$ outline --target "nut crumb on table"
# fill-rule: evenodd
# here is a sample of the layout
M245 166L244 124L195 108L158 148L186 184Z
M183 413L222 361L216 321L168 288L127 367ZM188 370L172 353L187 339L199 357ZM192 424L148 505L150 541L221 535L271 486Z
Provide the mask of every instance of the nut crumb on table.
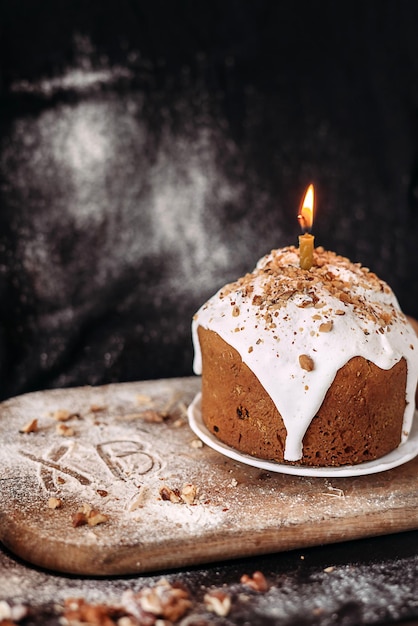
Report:
M193 606L188 592L183 586L176 583L171 584L167 580L163 578L152 587L145 587L137 593L129 592L125 592L122 597L122 603L127 612L140 620L139 623L153 625L155 621L145 621L147 617L163 618L175 623L186 614L188 610Z
M48 500L48 508L53 509L57 509L62 508L63 503L62 499L55 497L50 497Z
M214 613L219 616L224 617L228 615L230 611L232 603L230 595L221 589L212 590L205 594L204 601L206 609Z
M197 495L198 491L198 488L194 485L190 483L187 483L183 485L180 495L182 500L187 504L193 504Z
M24 425L18 432L26 434L36 432L38 431L38 421L36 418L34 419Z
M65 423L59 422L56 426L56 433L59 435L66 437L70 437L74 436L75 432L73 428L64 424Z
M180 491L177 489L172 489L164 485L160 488L159 492L161 499L165 501L169 501L173 503L177 503L181 502Z
M263 573L259 571L255 571L251 578L249 575L245 574L241 577L240 582L244 585L250 588L255 591L262 592L266 592L268 589L268 584L266 579Z
M93 509L88 503L84 503L76 513L71 516L72 524L74 528L86 525L91 526L96 526L105 523L109 521L109 517L96 509Z
M14 626L28 615L28 607L22 604L16 604L12 605L7 602L3 600L0 600L0 626Z
M191 483L186 483L182 486L181 490L177 488L171 488L166 485L164 485L159 489L159 493L162 500L171 502L174 504L181 503L190 505L194 503L199 490L196 486Z
M191 611L198 608L186 587L179 581L170 582L166 578L162 578L154 584L144 587L138 591L125 590L117 604L90 603L82 598L70 598L66 599L61 610L61 625L66 626L156 626L160 624L180 624L210 624L211 620L200 614L193 615ZM228 589L215 588L207 591L203 598L203 606L205 610L219 617L225 617L230 614L233 607L231 594ZM251 578L245 574L241 577L241 582L249 586L254 590L263 592L268 590L268 585L262 572L256 571Z
M63 409L59 409L49 414L54 419L59 422L64 422L68 421L73 418L78 418L80 414Z

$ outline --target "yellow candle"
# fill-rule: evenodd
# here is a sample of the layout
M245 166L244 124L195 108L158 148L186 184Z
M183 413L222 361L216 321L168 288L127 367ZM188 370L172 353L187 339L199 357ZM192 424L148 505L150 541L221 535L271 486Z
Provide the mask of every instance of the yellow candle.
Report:
M312 266L313 262L314 236L308 232L312 228L314 207L314 188L312 184L310 184L307 190L298 215L298 219L303 230L304 234L299 236L300 267L305 270L309 270Z
M314 236L308 233L299 236L299 243L300 265L301 269L308 270L312 267L313 261L314 240Z

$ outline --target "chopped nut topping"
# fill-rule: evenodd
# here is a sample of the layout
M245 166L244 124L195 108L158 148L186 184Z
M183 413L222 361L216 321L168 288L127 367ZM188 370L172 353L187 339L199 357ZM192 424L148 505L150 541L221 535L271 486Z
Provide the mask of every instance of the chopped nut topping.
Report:
M341 302L349 303L351 299L349 294L346 293L346 292L342 292L339 294L339 298Z
M326 332L326 333L331 331L333 327L333 321L331 320L320 324L319 329L320 332Z
M255 306L259 306L262 304L263 300L261 295L254 295L253 299L252 300L252 304Z
M259 318L264 320L266 328L270 328L272 313L276 314L281 307L285 306L287 300L293 299L296 305L301 308L314 307L321 310L327 302L326 292L346 306L350 307L365 319L379 325L383 329L390 325L397 313L394 309L376 301L373 297L373 293L390 293L389 287L374 274L359 264L353 264L346 258L319 247L314 250L314 263L311 272L303 272L296 261L298 257L298 251L293 245L279 250L274 250L259 261L255 270L222 289L221 298L236 292L248 298L254 289L254 280L258 279L257 294L252 297L252 304L259 309ZM340 307L334 312L338 315L344 315L345 311ZM369 292L372 298L364 298L364 292ZM353 275L350 279L345 279L346 272ZM292 254L295 258L295 262L292 261ZM230 304L236 305L235 301Z
M307 355L304 354L299 356L299 363L301 368L309 372L313 370L314 368L314 363L311 357Z
M37 419L33 419L24 426L19 432L22 433L26 434L39 431L38 430L38 421Z

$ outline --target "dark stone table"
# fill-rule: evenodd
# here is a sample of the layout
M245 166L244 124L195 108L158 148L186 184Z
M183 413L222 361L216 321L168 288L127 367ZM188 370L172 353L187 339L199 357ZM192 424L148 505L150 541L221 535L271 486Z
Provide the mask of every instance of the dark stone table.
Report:
M11 605L26 604L31 607L31 616L23 624L59 625L60 609L67 598L81 597L91 603L118 603L126 590L138 591L143 588L155 585L162 577L173 583L182 583L192 599L192 607L183 624L256 625L302 626L307 625L328 626L333 625L356 626L360 624L416 624L418 613L417 583L418 571L418 532L410 532L390 536L314 548L212 565L185 571L159 572L153 575L108 579L83 579L53 574L37 570L18 561L6 552L0 552L0 597L8 600ZM203 599L206 592L220 588L231 597L231 610L226 617L218 617L206 610ZM263 572L269 585L268 592L251 591L239 582L243 574L252 575L255 570Z

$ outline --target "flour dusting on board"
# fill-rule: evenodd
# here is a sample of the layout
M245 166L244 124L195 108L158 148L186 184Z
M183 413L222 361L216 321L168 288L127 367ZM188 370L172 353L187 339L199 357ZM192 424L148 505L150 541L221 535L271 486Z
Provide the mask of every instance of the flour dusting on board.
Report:
M198 441L187 424L186 409L200 387L199 377L40 392L19 397L0 404L0 462L3 470L0 479L0 539L12 552L37 565L66 572L103 575L144 572L280 550L374 534L372 519L396 530L418 525L418 518L409 519L403 511L418 511L417 492L407 487L417 465L412 462L396 470L369 477L326 479L273 474L227 458Z
M89 507L106 515L106 533L101 532L100 541L111 538L113 528L117 534L121 527L131 524L136 530L146 534L147 540L155 540L165 527L169 529L171 537L188 531L194 533L217 526L223 514L224 502L209 497L200 476L198 459L202 451L193 446L194 435L188 430L184 405L175 394L170 397L149 397L136 393L126 393L122 387L120 392L100 403L75 404L71 394L63 395L63 400L50 396L51 403L43 407L41 394L32 394L31 416L20 411L6 420L8 424L0 454L2 466L6 468L2 481L6 488L1 490L3 500L14 497L22 510L29 510L35 505L38 510L44 508L44 530L55 516L65 514L70 528L71 516L84 507ZM81 538L86 542L98 540L97 529L88 525ZM27 432L19 427L29 418L36 419L36 427ZM63 421L68 433L58 429ZM58 504L49 506L53 511L47 509L51 499Z

